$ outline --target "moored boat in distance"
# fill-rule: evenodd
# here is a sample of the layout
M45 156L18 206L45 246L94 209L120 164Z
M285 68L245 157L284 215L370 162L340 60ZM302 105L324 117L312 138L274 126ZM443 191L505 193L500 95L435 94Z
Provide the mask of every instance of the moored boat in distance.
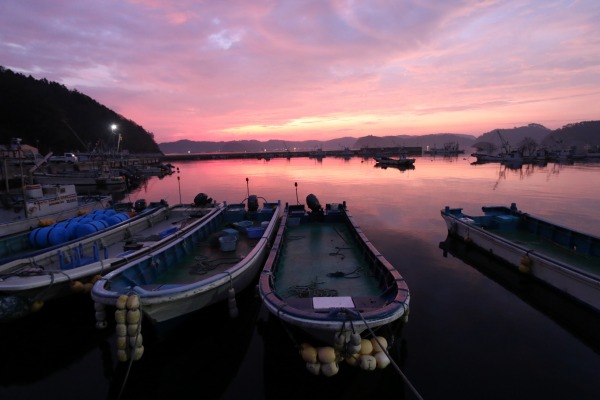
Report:
M118 316L120 311L127 311L127 323L141 325L142 318L147 320L156 332L161 332L167 326L174 324L191 313L221 302L227 301L231 317L237 316L236 293L246 289L258 276L274 238L280 218L281 205L279 201L274 203L266 201L259 207L257 195L247 197L247 208L244 203L232 204L223 203L219 210L172 243L135 261L126 264L101 278L94 284L91 294L98 310L103 310L105 306L116 307L117 335L124 333L119 324L126 322ZM122 362L130 356L136 360L137 346L130 346L131 353L124 354L120 351L119 358ZM100 314L97 325L102 328L106 323ZM129 336L138 337L130 331Z
M483 206L483 215L468 215L463 213L461 208L451 208L447 206L441 211L441 216L445 220L449 234L485 250L514 266L523 274L532 276L596 311L600 313L600 238L553 223L520 211L514 202L510 207L500 206Z
M124 213L106 214L107 219L97 218L105 216L98 213L87 216L91 221L85 223L81 220L65 221L63 225L32 231L27 240L33 241L36 246L41 247L49 242L52 246L28 253L22 257L5 258L0 266L0 320L6 321L23 317L38 310L49 300L77 293L89 293L93 284L101 275L166 245L196 226L202 221L218 211L219 207L213 204L199 206L181 205L169 206L163 202L149 204L148 208L132 218L125 217ZM107 228L105 220L115 219L116 224ZM69 241L70 232L74 232L77 237L81 232L81 236Z
M282 322L294 337L294 342L301 343L299 362L305 361L307 370L314 374L335 375L339 370L339 362L344 359L349 364L368 370L385 367L392 361L387 350L393 343L396 333L407 319L410 298L408 286L402 277L366 237L348 210L345 203L331 203L322 208L316 196L310 194L307 198L308 212L303 205L286 205L276 239L260 277L259 290L262 301L271 314Z
M35 184L24 186L23 198L17 200L12 204L5 204L14 210L1 210L0 237L28 231L35 228L70 218L98 209L107 209L110 205L111 196L78 196L75 186L71 184L56 184L50 185Z

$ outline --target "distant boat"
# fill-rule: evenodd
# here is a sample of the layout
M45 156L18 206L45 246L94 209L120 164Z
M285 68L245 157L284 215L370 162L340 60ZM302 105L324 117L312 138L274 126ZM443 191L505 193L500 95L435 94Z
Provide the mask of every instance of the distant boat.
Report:
M308 195L307 204L311 211L307 211L304 205L286 205L277 237L260 277L259 292L264 304L271 314L283 322L292 337L292 341L300 344L301 362L305 362L308 370L313 373L329 376L336 374L339 368L338 362L344 359L351 365L357 365L366 370L386 367L390 362L387 350L398 330L407 319L410 298L407 284L398 272L375 248L365 235L347 209L345 202L327 204L323 209L314 195Z
M79 186L111 186L109 187L120 186L125 187L127 183L126 179L124 176L113 174L109 172L81 172L59 173L51 173L37 172L32 175L35 181L42 184L73 184Z
M413 166L415 162L416 158L408 158L404 155L400 155L398 158L394 158L385 156L374 157L376 162L383 166L391 166L404 167Z
M236 316L237 310L235 295L256 280L274 238L280 218L280 202L272 203L265 201L260 209L257 196L249 196L247 209L244 204L223 204L218 211L173 242L139 259L124 265L97 281L92 289L91 294L98 307L107 306L123 309L125 297L139 305L138 323L143 316L157 332L194 312L214 304L227 301L231 316Z
M483 249L511 264L525 275L530 275L566 294L600 313L600 238L565 227L533 216L518 210L514 202L510 207L498 206L482 207L483 215L468 215L463 213L461 208L444 207L440 214L445 221L450 235L461 238L465 241Z
M18 256L3 260L0 266L0 320L9 320L23 317L40 309L47 301L81 292L90 292L93 283L102 275L143 255L151 254L195 227L205 218L217 212L218 208L214 205L195 207L187 205L176 205L169 207L164 203L154 203L134 218L127 218L121 213L102 213L90 214L91 222L69 221L64 225L42 228L40 232L32 231L29 239L42 248L47 241L51 246L31 252L22 257ZM68 240L68 231L72 227L80 237ZM103 223L111 218L115 218L115 225L108 227Z
M1 210L0 215L0 237L11 235L28 231L35 228L74 217L80 214L86 213L96 209L103 209L109 207L111 196L78 196L75 186L71 184L44 185L40 184L24 185L24 198L18 198L15 194L14 202L11 206L15 210Z

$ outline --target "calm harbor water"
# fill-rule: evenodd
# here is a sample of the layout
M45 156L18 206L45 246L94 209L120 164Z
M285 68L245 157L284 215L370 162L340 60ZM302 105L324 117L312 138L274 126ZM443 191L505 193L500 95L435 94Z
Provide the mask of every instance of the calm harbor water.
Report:
M600 236L600 164L526 166L515 170L496 164L471 165L472 158L417 158L414 170L376 169L373 160L332 158L316 159L229 160L175 163L179 171L161 179L155 177L125 196L125 200L189 202L201 191L218 201L241 202L250 193L274 202L302 203L311 192L323 203L345 201L371 241L401 273L411 289L411 311L409 321L393 349L395 359L410 382L424 399L598 399L600 395L600 317L517 275L504 272L499 263L475 251L462 249L459 243L447 242L447 230L439 212L444 206L463 207L467 213L478 213L482 205L509 205L514 201L521 210ZM8 399L189 399L309 399L417 398L393 367L367 374L342 363L339 374L331 378L309 375L282 327L266 313L252 289L238 295L239 319L229 319L226 304L203 311L160 342L149 338L143 358L131 365L117 362L113 332L95 330L92 302L84 296L54 302L30 318L0 327L0 399Z

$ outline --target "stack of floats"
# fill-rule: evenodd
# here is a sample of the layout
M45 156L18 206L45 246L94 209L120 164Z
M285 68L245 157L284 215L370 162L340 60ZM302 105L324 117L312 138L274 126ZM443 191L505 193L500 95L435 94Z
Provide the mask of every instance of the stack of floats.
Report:
M159 332L165 323L170 323L211 305L227 301L230 316L235 317L238 313L235 295L255 281L266 258L269 247L273 242L281 214L281 202L272 203L265 201L260 209L257 195L248 196L247 209L244 202L237 204L226 204L196 227L168 245L110 272L96 282L91 291L92 299L98 304L116 307L122 295L138 295L142 316ZM106 321L99 319L96 325L100 328L106 326Z
M396 333L407 320L410 296L407 284L401 276L367 238L347 209L345 202L327 204L324 209L313 194L307 196L308 211L304 205L286 205L277 236L259 280L259 290L262 301L273 316L283 322L295 343L301 343L299 350L308 370L313 374L334 375L339 371L339 362L344 360L349 364L367 370L386 367L391 361L387 351L393 343Z

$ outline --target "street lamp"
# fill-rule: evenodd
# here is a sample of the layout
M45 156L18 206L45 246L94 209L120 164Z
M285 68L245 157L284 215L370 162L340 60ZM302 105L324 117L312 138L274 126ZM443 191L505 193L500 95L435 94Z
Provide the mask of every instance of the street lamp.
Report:
M115 130L117 129L117 125L116 124L112 124L110 128L111 128L112 135L113 139L112 138L114 144L115 138Z

